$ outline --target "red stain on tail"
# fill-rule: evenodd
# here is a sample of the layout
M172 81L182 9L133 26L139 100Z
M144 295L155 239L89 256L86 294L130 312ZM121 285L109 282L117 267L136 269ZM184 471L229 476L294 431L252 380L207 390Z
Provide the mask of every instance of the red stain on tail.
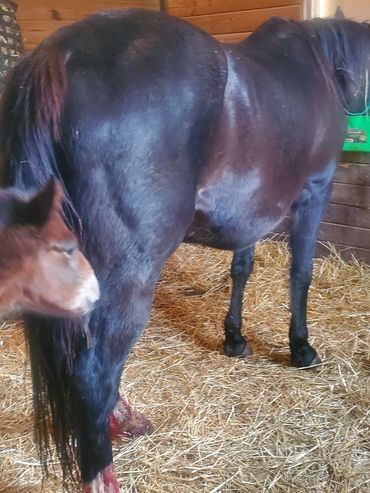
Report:
M90 483L85 483L83 486L83 493L120 493L113 464L111 464L102 471L98 473L97 477Z

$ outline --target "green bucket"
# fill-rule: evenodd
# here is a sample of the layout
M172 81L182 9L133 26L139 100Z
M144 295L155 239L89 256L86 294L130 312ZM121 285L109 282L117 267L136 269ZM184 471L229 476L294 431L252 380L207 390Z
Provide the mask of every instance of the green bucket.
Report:
M370 113L369 115L359 116L347 116L347 132L344 143L343 147L343 151L356 152L370 152Z

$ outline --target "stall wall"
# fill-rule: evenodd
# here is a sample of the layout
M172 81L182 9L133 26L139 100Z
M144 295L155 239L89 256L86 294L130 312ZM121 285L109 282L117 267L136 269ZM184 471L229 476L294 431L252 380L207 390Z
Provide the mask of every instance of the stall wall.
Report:
M272 16L281 16L293 19L300 19L302 15L302 0L189 0L166 0L165 6L169 13L182 17L213 35L217 38L223 41L239 41L247 36L267 19Z
M49 34L57 29L74 21L76 21L93 12L98 10L111 9L126 7L141 7L158 10L160 9L160 0L52 0L17 0L18 7L17 18L19 22L25 46L27 50L33 49L38 44Z

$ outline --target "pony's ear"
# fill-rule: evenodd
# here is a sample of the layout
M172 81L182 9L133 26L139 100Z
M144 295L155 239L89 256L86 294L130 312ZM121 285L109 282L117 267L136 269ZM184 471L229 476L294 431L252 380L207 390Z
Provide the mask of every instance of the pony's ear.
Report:
M52 211L57 207L59 208L61 203L60 193L62 193L60 185L52 178L40 191L33 195L30 199L26 200L17 197L13 197L5 205L0 207L0 216L2 216L2 221L0 218L0 228L8 228L24 226L30 226L38 228L42 228L48 220Z
M51 179L49 183L52 182L54 187L54 193L52 202L52 206L53 210L58 211L61 209L64 196L64 193L63 188L59 180L53 179Z
M340 6L338 6L335 12L335 16L333 16L337 19L345 19L345 16Z
M55 179L50 179L45 186L20 208L17 214L17 218L18 222L26 226L43 227L49 218L52 211L60 208L63 194L61 187Z

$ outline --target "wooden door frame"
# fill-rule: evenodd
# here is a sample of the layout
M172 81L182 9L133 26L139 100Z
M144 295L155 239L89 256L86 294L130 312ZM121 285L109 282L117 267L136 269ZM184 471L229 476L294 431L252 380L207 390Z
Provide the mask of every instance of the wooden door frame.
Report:
M320 14L320 0L303 0L303 19L311 19L319 16Z

